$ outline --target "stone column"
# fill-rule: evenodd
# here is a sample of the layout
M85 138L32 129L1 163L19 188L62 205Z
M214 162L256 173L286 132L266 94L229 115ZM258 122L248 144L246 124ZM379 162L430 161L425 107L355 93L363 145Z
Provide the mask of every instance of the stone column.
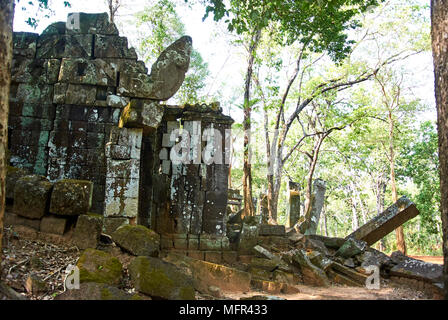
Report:
M323 206L325 198L326 186L326 182L320 179L315 179L313 185L313 190L310 208L306 214L306 218L305 222L301 227L301 232L307 235L311 234L315 234L319 223L320 216Z
M288 186L289 192L289 204L287 208L287 219L286 226L288 227L292 227L298 222L300 215L300 185L297 183L290 181L289 182Z
M143 129L131 128L116 128L111 129L110 140L106 146L106 160L107 165L106 180L105 208L104 213L104 217L125 217L135 222L138 214L139 198L140 161L142 137Z

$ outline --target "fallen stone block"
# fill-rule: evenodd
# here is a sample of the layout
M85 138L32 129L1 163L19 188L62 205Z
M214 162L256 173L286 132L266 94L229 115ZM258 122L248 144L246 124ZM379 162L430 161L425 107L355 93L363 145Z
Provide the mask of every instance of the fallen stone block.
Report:
M53 184L48 181L45 177L36 175L31 175L20 178L16 183L14 190L14 204L13 209L14 213L27 218L34 219L40 219L46 214Z
M364 274L355 271L354 269L346 267L338 263L334 262L333 262L331 266L331 270L338 274L350 279L352 281L358 284L358 286L365 286L368 276Z
M251 266L250 266L248 270L247 270L252 276L252 280L256 279L267 280L271 280L272 276L272 274L271 272L264 269L259 268Z
M289 271L291 270L287 263L284 261L279 257L275 255L268 250L258 245L253 248L253 252L262 258L266 258L272 260L276 264L278 269L285 271Z
M286 232L285 231L285 226L283 225L273 225L261 224L259 230L259 235L262 236L285 236Z
M81 180L63 179L55 183L51 198L49 211L52 213L57 215L68 216L87 214L92 204L93 188L92 182L85 180Z
M370 246L406 222L418 215L419 212L414 203L405 196L402 196L396 203L389 207L382 213L371 220L348 236L346 239L352 238L365 241Z
M329 252L327 248L323 242L319 240L310 238L308 236L304 236L302 239L303 248L307 249L308 250L313 250L318 251L326 255L329 255Z
M328 287L330 285L330 281L324 271L313 264L303 250L297 249L299 250L294 250L292 257L292 261L296 266L300 268L302 275L304 283L309 285L316 286Z
M110 218L104 218L103 225L103 233L110 235L122 226L127 225L129 224L129 220L128 218L116 217L112 217Z
M211 286L215 286L220 288L224 291L242 292L246 292L250 291L251 276L249 273L232 268L204 261L197 260L182 256L170 253L165 259L167 261L183 267L187 267L191 271L193 278L195 289L203 293L209 293L207 289Z
M208 262L219 264L220 264L223 262L222 253L221 251L204 251L205 255L204 260Z
M325 271L330 267L333 262L332 260L328 259L325 255L318 251L310 251L308 250L306 254L307 254L307 256L313 264L324 271Z
M262 291L266 292L270 294L290 294L299 293L298 289L285 283L256 279L252 279L251 284L251 285L253 289Z
M318 235L307 235L306 237L310 239L317 240L321 241L327 248L335 249L339 249L346 241L347 240L343 238L333 237L329 237Z
M111 235L114 242L124 250L134 255L139 256L149 256L156 257L159 255L160 247L160 235L154 231L147 228L141 225L126 225L119 228Z
M101 235L103 222L103 216L94 214L87 214L85 215L80 215L77 220L75 228L72 239L74 244L80 249L95 248L97 247Z
M124 108L120 118L119 127L136 128L143 128L149 132L153 132L157 129L159 125L162 120L164 113L164 108L161 104L156 101L148 100L136 99L132 99L130 103Z
M391 276L402 277L413 279L430 283L443 283L443 265L429 263L419 260L404 256L401 261L397 261L396 257L394 260L399 263L393 267L389 272Z
M259 268L271 272L278 268L278 262L274 260L270 259L261 258L253 257L250 263L250 267Z
M4 225L7 226L15 226L19 225L28 227L38 231L40 230L41 220L35 219L30 219L22 217L13 213L5 212L4 215Z
M76 266L79 267L80 283L88 282L105 283L103 284L117 285L121 283L122 275L122 265L117 258L113 257L111 254L90 248L85 250L79 259Z
M44 216L41 221L40 227L40 231L42 232L55 234L62 235L65 233L67 226L67 219L62 217L50 216Z
M367 243L363 241L354 239L350 238L336 251L335 256L340 257L347 259L359 254L366 250L367 246Z
M342 274L340 274L336 272L333 270L328 270L327 273L329 277L333 282L343 285L354 287L360 287L361 285L357 282L353 280Z
M310 202L309 210L305 214L305 222L301 223L299 229L301 233L307 235L311 234L315 234L319 223L320 217L324 202L325 198L326 186L326 182L320 179L315 179L313 185L313 193Z
M155 258L139 256L135 258L130 264L128 268L132 283L137 290L152 297L173 300L195 300L195 291L193 285L193 280L174 265Z
M21 178L29 174L28 173L27 171L23 169L10 166L7 166L6 178L5 193L6 199L11 200L15 199L14 198L14 190L16 182Z

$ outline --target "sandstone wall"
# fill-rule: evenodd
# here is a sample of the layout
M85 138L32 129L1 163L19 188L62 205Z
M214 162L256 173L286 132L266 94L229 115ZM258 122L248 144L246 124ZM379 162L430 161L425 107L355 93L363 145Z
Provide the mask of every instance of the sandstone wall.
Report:
M80 29L67 29L65 21L50 25L41 35L21 32L14 34L14 52L10 101L9 134L10 161L13 166L27 169L31 172L46 176L52 181L64 178L91 180L94 184L92 211L102 213L104 208L106 177L106 168L105 145L109 138L111 128L118 125L121 111L132 98L129 79L149 77L144 62L138 61L134 48L128 48L127 38L119 36L116 26L109 23L107 14L79 14Z

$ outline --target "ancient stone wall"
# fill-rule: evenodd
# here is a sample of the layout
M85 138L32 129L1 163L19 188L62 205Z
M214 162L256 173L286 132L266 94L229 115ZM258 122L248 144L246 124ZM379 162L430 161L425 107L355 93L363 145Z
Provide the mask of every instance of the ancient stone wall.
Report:
M194 238L198 247L200 234L226 238L227 181L228 174L226 134L233 121L230 117L224 116L218 104L191 106L167 106L161 103L174 95L181 86L189 65L192 41L188 36L182 37L165 49L152 67L149 75L144 63L138 60L134 48L128 48L127 38L119 36L116 26L109 23L107 14L93 14L76 13L69 14L67 22L52 23L41 35L21 32L14 34L14 53L10 102L9 133L10 165L47 177L51 182L62 179L88 180L93 182L93 195L91 211L105 215L104 225L111 229L124 223L137 223L154 229L160 233L177 235L181 238ZM170 140L172 130L181 129L188 133L192 143L187 153L195 161L175 163L169 154L177 141ZM201 153L207 152L219 161L204 162ZM180 143L184 148L189 139ZM229 242L225 240L217 240L220 244Z
M121 111L133 96L125 92L128 84L121 80L131 76L122 74L146 74L147 70L143 62L137 60L137 56L133 48L128 48L127 39L119 36L117 28L113 24L109 24L107 14L78 14L80 29L67 29L65 21L50 25L41 35L20 32L14 34L14 52L10 103L9 134L10 161L12 166L26 168L31 172L46 176L52 181L64 178L91 180L94 184L92 211L102 213L105 199L106 171L105 144L108 140L111 128L118 125Z
M157 181L154 185L154 201L158 207L156 211L158 212L153 221L156 229L164 233L200 235L202 233L219 236L225 235L226 229L227 186L229 165L227 162L226 139L233 121L230 117L224 116L218 106L196 105L183 108L171 107L167 109L163 120L158 130L157 145L155 151L159 156L155 168L154 177ZM176 136L186 144L177 143L177 160L172 159L173 153L172 149L176 146ZM164 200L168 197L170 204L169 208L165 206ZM182 125L182 130L177 135L172 131L179 130ZM187 133L189 139L185 139L181 132ZM213 148L212 158L207 152ZM188 158L187 162L182 157L182 153Z

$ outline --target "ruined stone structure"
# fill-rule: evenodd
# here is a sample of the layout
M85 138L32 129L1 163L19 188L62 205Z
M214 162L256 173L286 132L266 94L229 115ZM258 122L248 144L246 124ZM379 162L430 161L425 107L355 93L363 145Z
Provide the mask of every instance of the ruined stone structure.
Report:
M41 35L21 32L14 34L14 53L10 102L9 131L10 164L14 167L26 169L30 173L46 176L50 182L65 179L89 180L93 183L92 211L104 216L104 229L115 229L123 224L141 224L173 238L188 239L199 248L199 237L217 237L220 245L226 242L226 220L228 165L225 158L225 138L233 119L223 115L219 103L197 106L168 106L161 103L174 95L181 86L189 65L192 41L188 36L182 37L167 48L153 65L150 74L142 61L138 60L135 50L128 47L127 39L120 36L115 25L110 23L107 14L93 14L75 13L69 15L68 22L60 22L50 25ZM188 139L169 140L174 129L190 133L192 146L188 153L192 160L188 163L176 163L170 155L177 144L184 145ZM219 161L205 162L201 152L211 146L208 157ZM215 144L216 135L222 135L222 145Z

